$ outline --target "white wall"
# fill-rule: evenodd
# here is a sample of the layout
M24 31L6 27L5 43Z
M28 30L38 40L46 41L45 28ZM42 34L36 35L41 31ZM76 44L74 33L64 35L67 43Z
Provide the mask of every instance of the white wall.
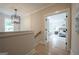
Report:
M31 29L31 19L30 14L29 16L25 16L21 18L20 30L23 31L30 31Z
M79 4L72 4L72 33L71 46L71 54L79 54L79 33L75 32L75 19L74 19L76 14L79 12Z
M34 34L37 34L40 30L41 32L41 14L39 13L40 14L36 13L32 15L31 14L31 19L32 29L34 32Z

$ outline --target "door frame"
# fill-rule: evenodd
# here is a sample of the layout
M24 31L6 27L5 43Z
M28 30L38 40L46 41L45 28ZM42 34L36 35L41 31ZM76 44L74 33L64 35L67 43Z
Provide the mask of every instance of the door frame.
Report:
M70 53L71 49L71 19L70 15L71 17L70 12L70 8L67 8L65 9L52 12L49 13L44 16L44 23L46 23L47 19L46 21L47 16L49 16L61 13L66 12L67 12L67 22L66 20L67 24L67 51L69 51ZM47 43L49 43L46 35L48 34L45 33L46 31L45 32L46 28L44 28L44 33L45 37L44 38ZM44 24L45 26L47 25L45 24Z

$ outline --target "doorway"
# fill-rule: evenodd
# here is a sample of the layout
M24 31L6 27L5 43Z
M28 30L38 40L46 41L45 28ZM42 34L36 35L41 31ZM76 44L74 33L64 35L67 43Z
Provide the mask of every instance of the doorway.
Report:
M67 12L61 12L63 13L59 13L52 15L46 17L46 36L47 40L49 43L49 53L52 54L67 54L67 47L68 39L68 35L66 34L68 34L67 30L68 32L67 23Z

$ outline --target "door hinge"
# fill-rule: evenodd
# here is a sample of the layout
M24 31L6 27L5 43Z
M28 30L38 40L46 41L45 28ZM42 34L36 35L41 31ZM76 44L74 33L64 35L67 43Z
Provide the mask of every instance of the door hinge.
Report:
M67 42L65 43L66 45L67 47Z
M67 15L66 18L68 17Z
M46 20L47 22L47 19Z
M47 31L47 29L44 30Z

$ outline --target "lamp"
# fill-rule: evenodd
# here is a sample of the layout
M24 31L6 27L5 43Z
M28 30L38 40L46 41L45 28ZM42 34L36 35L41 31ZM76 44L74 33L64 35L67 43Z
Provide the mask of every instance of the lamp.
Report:
M15 13L15 14L11 16L12 22L15 24L20 24L20 17L21 16L17 15L17 9L14 9Z

